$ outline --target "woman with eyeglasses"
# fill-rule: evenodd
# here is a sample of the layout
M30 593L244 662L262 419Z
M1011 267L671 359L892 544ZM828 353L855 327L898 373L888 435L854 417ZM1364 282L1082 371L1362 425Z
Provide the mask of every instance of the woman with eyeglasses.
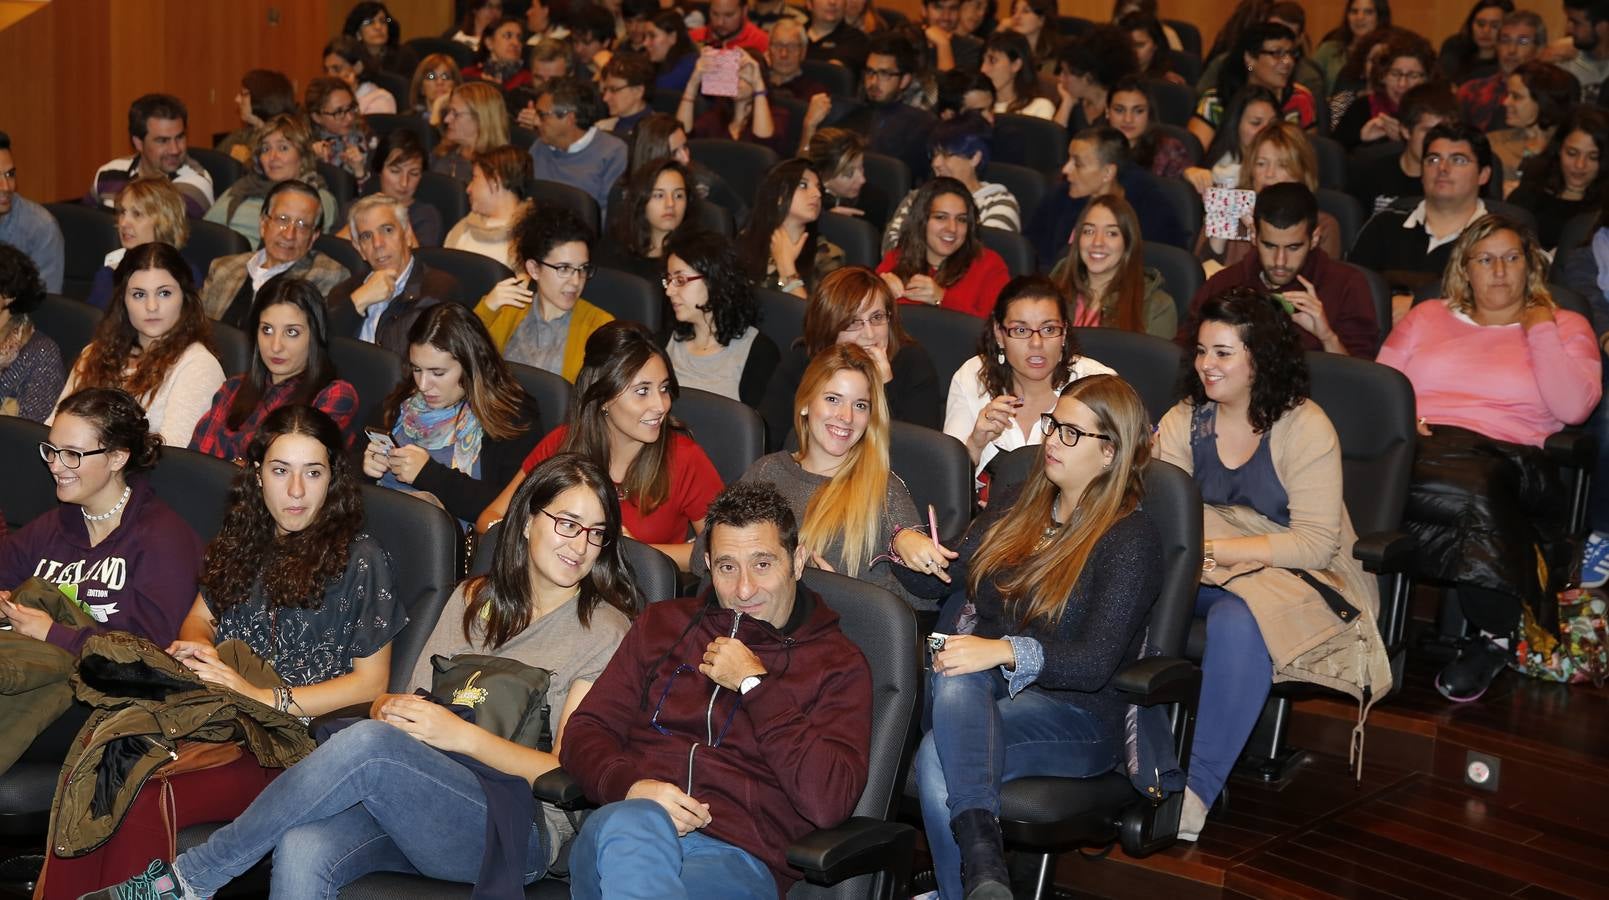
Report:
M983 244L978 234L978 211L971 192L961 181L946 177L936 177L918 189L911 200L910 211L893 246L886 253L876 270L902 302L923 303L984 317L1010 277L1003 258Z
M586 341L595 330L615 317L582 298L588 281L595 269L591 261L592 231L578 216L566 209L552 209L540 215L525 215L516 226L514 237L522 273L499 283L477 305L474 311L486 327L494 345L505 359L559 374L572 383L580 370Z
M407 686L412 691L432 688L431 658L483 653L555 673L546 690L553 735L551 748L526 746L489 733L430 700L407 693L383 694L370 704L369 719L344 728L269 785L234 822L158 871L210 896L272 852L275 863L271 889L274 896L303 897L332 896L343 885L374 871L417 870L432 878L463 883L485 882L487 803L476 775L448 753L464 754L495 770L530 782L556 767L567 721L611 659L642 600L620 549L621 524L616 493L604 470L577 454L561 454L538 466L513 499L511 517L499 535L490 572L459 584L427 639ZM511 848L503 848L507 871L497 871L504 884L527 884L541 878L573 831L566 813L545 805Z
M929 354L900 324L899 307L887 285L869 268L848 265L825 277L812 292L804 314L801 337L783 352L781 364L771 378L759 410L767 424L767 449L773 451L781 450L793 426L793 401L808 363L836 344L856 344L872 358L891 419L938 430L942 427L941 384Z
M844 265L844 250L819 234L818 222L823 211L824 197L821 179L808 160L797 158L778 163L764 178L757 190L749 222L736 241L737 253L745 273L752 283L804 298L819 279Z
M206 550L198 592L167 653L207 684L293 716L308 718L374 700L386 690L393 640L408 622L404 586L395 584L385 549L363 529L364 509L359 484L345 456L345 442L335 423L317 409L283 406L266 419L231 490L231 502L218 533ZM148 781L140 787L109 839L81 857L48 856L44 899L57 900L81 896L122 878L130 878L108 896L137 896L152 891L152 873L171 865L172 834L193 824L231 822L285 769L264 766L248 751L231 762ZM263 671L254 684L236 665L253 662ZM261 684L269 674L280 684Z
M357 392L349 382L339 379L329 353L325 298L310 281L282 274L269 280L257 294L247 318L254 338L246 373L230 376L215 394L210 408L197 423L188 448L240 464L265 417L284 405L310 405L330 416L350 443L358 402Z
M1223 64L1217 84L1203 92L1187 126L1205 148L1212 146L1217 132L1226 120L1225 107L1246 87L1258 87L1272 92L1278 100L1280 116L1305 129L1313 129L1317 123L1316 100L1306 87L1293 81L1292 74L1302 54L1292 30L1281 24L1264 22L1251 25L1241 32L1232 58L1243 61L1241 65Z
M1331 421L1309 395L1310 378L1296 327L1271 295L1246 287L1207 299L1201 310L1192 369L1182 374L1181 401L1161 419L1156 456L1192 474L1205 505L1202 581L1195 607L1207 626L1201 698L1178 837L1195 840L1262 710L1273 678L1316 682L1349 693L1360 703L1359 728L1372 703L1390 690L1391 671L1374 617L1379 606L1378 583L1352 554L1356 538L1344 503L1341 447Z
M510 116L501 93L495 86L479 81L462 84L452 89L441 115L443 134L432 155L429 170L448 175L467 187L473 177L476 161L482 154L509 144Z
M1549 435L1587 419L1602 397L1601 350L1588 320L1558 306L1547 288L1548 261L1530 231L1502 215L1487 215L1467 227L1454 248L1443 283L1447 299L1417 304L1391 332L1376 360L1404 372L1412 384L1417 404L1419 439L1403 529L1420 540L1413 568L1417 577L1455 585L1463 613L1476 633L1436 678L1437 689L1448 699L1461 703L1478 699L1515 654L1512 641L1523 637L1527 621L1550 626L1557 618L1556 594L1564 580L1548 573L1569 569L1570 536L1563 533L1568 501L1558 466L1542 449Z
M932 722L913 759L922 815L942 899L1012 897L998 817L1003 784L1028 776L1089 777L1112 771L1124 757L1125 718L1129 702L1112 681L1118 669L1141 655L1146 621L1161 589L1162 549L1158 530L1143 506L1143 475L1152 453L1146 409L1133 388L1116 376L1102 374L1072 383L1033 424L1034 432L1048 435L1025 483L1002 492L952 552L915 528L902 529L894 541L899 579L915 595L938 600L963 591L966 604L957 620L938 624L948 634L931 658L928 685Z
M180 623L196 597L203 543L192 528L153 491L146 476L160 459L161 436L151 432L139 403L123 390L91 387L70 395L57 404L49 433L38 448L60 504L0 541L0 613L10 619L13 633L48 643L75 657L89 636L105 631L129 631L164 647L178 636ZM10 603L11 592L35 575L74 591L92 622L77 628L56 621L40 610ZM37 742L19 758L59 765L67 748L65 727L60 740ZM63 712L59 709L34 721L39 733ZM89 710L68 706L64 699L60 704L79 723ZM43 473L12 472L8 478L43 478ZM0 757L0 772L9 768L19 757ZM8 727L22 729L25 723L15 720Z
M516 475L542 432L539 409L500 359L484 327L474 314L458 304L447 303L430 308L415 321L408 334L408 353L403 375L365 430L370 435L362 457L362 474L384 486L429 497L467 525L497 495L503 484Z
M798 437L798 450L770 453L751 464L739 481L770 483L789 502L799 526L799 545L807 549L809 565L881 586L917 610L937 610L937 602L912 596L893 573L896 563L887 551L902 527L927 532L904 481L891 470L889 413L877 361L856 343L834 343L812 358L791 398L791 428ZM702 552L694 550L694 574L706 572Z
M398 110L396 97L373 81L369 67L378 65L366 52L361 42L352 37L338 37L325 46L323 56L323 71L326 76L336 78L344 82L353 93L362 115L379 114L395 114Z
M211 349L211 327L193 283L189 265L173 246L150 242L130 250L116 269L113 294L117 299L70 370L62 397L90 387L120 388L135 397L143 407L151 428L170 446L187 447L197 422L210 406L212 396L224 381L223 369Z
M1072 318L1066 294L1045 276L1029 275L1012 279L1000 292L989 321L981 329L978 354L969 359L951 376L943 430L964 444L980 476L997 453L1041 442L1039 418L1054 408L1059 394L1067 385L1089 375L1114 372L1109 367L1080 354L1076 335L1069 327Z
M339 204L326 187L317 170L318 157L313 148L312 132L307 122L299 114L282 114L269 119L255 131L252 143L256 152L246 173L219 196L204 216L205 220L229 227L246 238L254 249L260 248L262 241L262 218L267 194L276 185L289 180L299 180L317 190L320 199L321 217L325 231L334 228Z
M348 14L342 29L343 35L357 39L368 57L385 70L407 77L414 73L419 63L418 55L409 47L400 43L401 27L391 15L384 3L365 0L354 5Z
M445 126L444 118L452 93L463 81L455 60L449 54L437 53L425 57L411 74L411 79L408 98L409 111L425 120L431 127L441 131Z
M757 329L758 310L752 289L728 240L714 232L700 231L677 236L666 244L664 287L673 320L664 341L667 357L680 387L705 390L758 407L781 357L775 343Z
M689 568L693 538L704 530L705 510L724 485L705 452L669 413L679 387L664 350L642 324L617 320L599 328L588 341L583 369L572 393L566 423L551 431L524 461L525 472L557 453L574 452L591 459L608 472L619 493L623 533L668 554L684 572ZM501 493L481 514L475 526L482 534L504 518L510 502L525 476L517 472Z
M369 178L368 154L374 143L374 139L362 117L355 96L345 82L330 76L311 80L305 93L304 103L314 127L312 149L320 162L345 169L360 184Z
M1358 93L1342 111L1337 111L1333 102L1330 110L1332 117L1331 136L1350 152L1361 145L1384 141L1406 141L1410 128L1399 119L1399 106L1405 93L1436 76L1434 51L1428 41L1415 33L1393 28L1381 49L1375 49L1376 61L1367 68L1368 91Z

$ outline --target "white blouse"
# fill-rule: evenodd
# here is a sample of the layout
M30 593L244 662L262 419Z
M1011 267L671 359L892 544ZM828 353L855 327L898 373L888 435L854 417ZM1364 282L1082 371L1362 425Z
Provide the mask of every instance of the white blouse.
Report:
M982 358L974 355L956 371L951 380L948 396L943 431L966 444L983 409L994 399L987 395L981 381ZM1014 416L1007 428L993 441L982 449L975 473L981 475L995 454L1042 443L1042 431L1036 427L1030 427L1025 435ZM1113 369L1086 356L1079 356L1073 362L1070 382L1092 374L1117 374ZM1034 415L1051 412L1054 405L1037 411Z
M151 394L139 399L145 410L150 430L160 434L164 445L184 448L189 446L197 422L211 407L214 395L224 382L225 376L219 361L203 344L198 342L190 345L173 364L163 380ZM75 363L58 401L77 391L77 367ZM52 425L54 417L53 412L45 424Z

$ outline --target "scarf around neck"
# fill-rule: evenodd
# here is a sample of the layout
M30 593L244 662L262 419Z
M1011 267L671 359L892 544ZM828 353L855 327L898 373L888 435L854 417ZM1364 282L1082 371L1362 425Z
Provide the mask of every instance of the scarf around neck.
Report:
M437 450L450 446L452 450L451 469L474 476L480 457L484 433L481 424L465 400L452 406L436 409L428 407L420 393L412 393L403 403L400 417L394 429L399 444L413 444L428 450Z

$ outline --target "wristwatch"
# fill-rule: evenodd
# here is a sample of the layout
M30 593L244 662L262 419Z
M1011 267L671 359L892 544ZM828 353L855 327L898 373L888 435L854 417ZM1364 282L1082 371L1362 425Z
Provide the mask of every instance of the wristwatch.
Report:
M1213 571L1217 566L1217 562L1214 555L1214 547L1211 539L1203 542L1203 557L1202 570L1204 573Z
M747 677L740 682L739 689L740 695L745 695L761 683L761 676L756 675L752 675Z

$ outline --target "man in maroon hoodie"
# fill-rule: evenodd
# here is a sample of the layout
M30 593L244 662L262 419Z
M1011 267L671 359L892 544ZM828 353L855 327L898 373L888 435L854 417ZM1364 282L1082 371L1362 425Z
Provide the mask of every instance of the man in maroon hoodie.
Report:
M836 826L851 814L866 785L872 704L870 671L859 649L839 630L837 614L798 580L806 560L789 503L768 484L741 483L728 488L707 508L708 560L713 586L704 596L649 604L565 727L560 761L601 808L587 820L570 851L571 889L575 898L782 897L801 876L785 862L789 844L816 828Z

